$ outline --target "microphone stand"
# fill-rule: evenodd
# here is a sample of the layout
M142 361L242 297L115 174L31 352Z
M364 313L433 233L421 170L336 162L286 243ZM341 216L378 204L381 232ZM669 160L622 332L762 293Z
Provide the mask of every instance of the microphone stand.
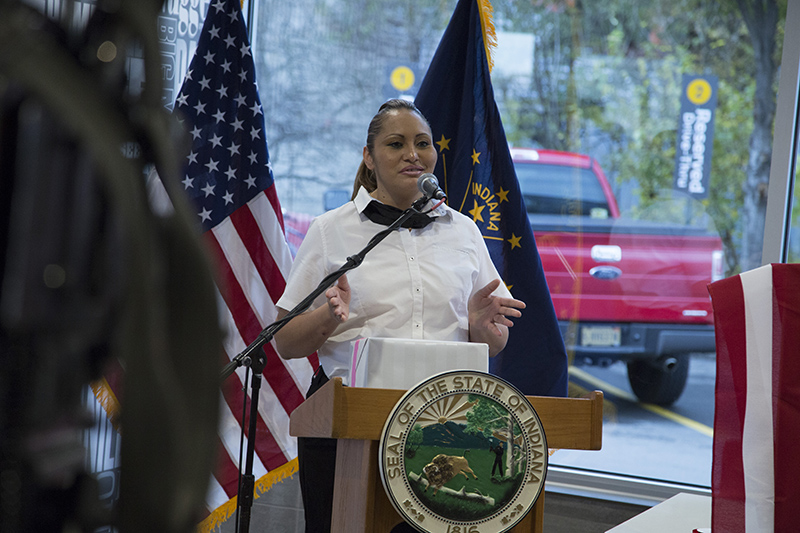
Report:
M326 276L313 291L284 317L264 328L252 343L236 356L221 371L221 380L227 379L239 366L249 366L252 372L251 385L250 415L248 429L248 439L245 470L241 477L237 499L237 512L241 517L237 529L237 533L247 533L249 529L255 482L253 471L254 451L256 435L257 408L263 372L266 365L266 354L262 348L265 344L271 341L276 333L291 320L308 309L316 298L330 287L345 273L359 266L363 261L367 253L414 214L418 214L422 208L431 198L424 194L407 209L389 226L375 235L361 251L354 255L348 257L346 262L337 270Z

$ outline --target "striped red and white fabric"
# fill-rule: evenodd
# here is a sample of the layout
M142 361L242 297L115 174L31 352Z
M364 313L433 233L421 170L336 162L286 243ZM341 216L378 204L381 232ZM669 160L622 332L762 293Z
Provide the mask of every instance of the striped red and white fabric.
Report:
M772 264L709 284L715 319L717 366L712 477L712 531L728 533L759 533L799 531L797 505L800 500L800 447L796 441L800 436L800 265Z

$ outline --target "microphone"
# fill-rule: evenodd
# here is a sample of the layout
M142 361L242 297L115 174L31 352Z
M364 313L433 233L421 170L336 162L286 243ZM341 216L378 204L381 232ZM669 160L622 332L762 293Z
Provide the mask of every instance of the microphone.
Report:
M425 173L420 176L417 183L418 189L422 192L424 196L430 199L443 200L446 196L439 186L439 182L435 175L429 173Z

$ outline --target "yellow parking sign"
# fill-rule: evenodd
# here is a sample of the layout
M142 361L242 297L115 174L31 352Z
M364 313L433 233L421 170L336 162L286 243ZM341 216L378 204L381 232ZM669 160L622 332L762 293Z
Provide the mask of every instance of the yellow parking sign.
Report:
M404 66L398 66L391 71L390 80L392 87L399 91L406 91L414 85L415 79L415 75L411 68Z
M690 102L695 105L702 105L707 103L711 99L712 93L712 88L710 83L705 79L699 78L691 81L686 88L686 95Z

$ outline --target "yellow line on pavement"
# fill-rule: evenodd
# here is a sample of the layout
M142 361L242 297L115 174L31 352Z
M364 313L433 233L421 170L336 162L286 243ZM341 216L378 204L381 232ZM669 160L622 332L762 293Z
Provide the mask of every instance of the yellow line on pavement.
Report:
M609 393L619 398L627 400L639 404L642 408L678 423L709 437L713 437L713 429L706 425L657 405L648 403L640 403L638 399L632 394L607 383L578 368L570 366L569 370L569 374L587 382L600 389L605 393Z

